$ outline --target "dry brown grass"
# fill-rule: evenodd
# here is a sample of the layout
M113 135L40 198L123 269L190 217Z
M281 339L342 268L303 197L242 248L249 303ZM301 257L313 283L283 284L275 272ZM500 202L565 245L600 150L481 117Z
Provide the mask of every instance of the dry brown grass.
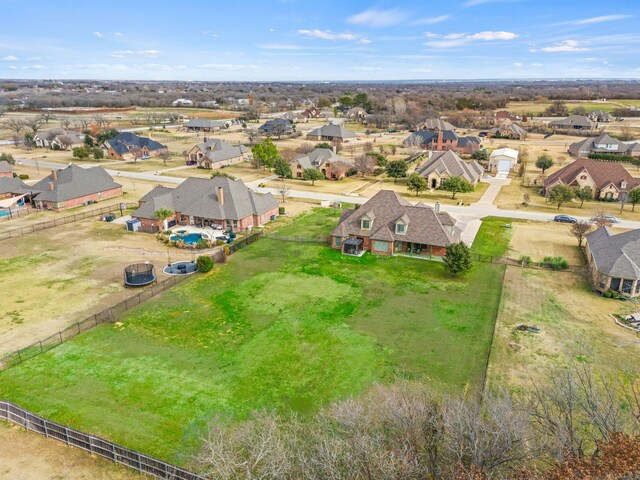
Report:
M10 427L5 423L0 423L0 453L0 478L14 480L141 480L151 478L139 474L101 458L92 455L79 449L73 448L51 439L44 438L34 433L25 431L16 427Z

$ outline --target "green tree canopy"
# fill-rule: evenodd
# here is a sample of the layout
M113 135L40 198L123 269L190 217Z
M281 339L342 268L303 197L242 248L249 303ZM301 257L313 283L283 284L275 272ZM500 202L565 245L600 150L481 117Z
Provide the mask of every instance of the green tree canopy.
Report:
M549 168L554 164L553 160L549 155L545 154L543 154L538 157L535 164L537 168L541 169L542 170L542 174L544 174L545 170Z
M562 183L558 183L549 189L547 193L547 196L550 202L556 204L558 209L564 204L569 202L573 199L575 195L575 191L570 187Z
M628 194L628 202L632 204L632 211L634 211L636 203L640 203L640 187L634 187Z
M274 163L274 170L276 175L283 178L292 178L292 173L290 165L287 161L280 157L278 157Z
M582 208L585 201L591 201L594 199L594 195L592 189L588 187L583 187L575 190L575 198L579 199L581 202L580 204L580 208Z
M83 159L88 158L90 154L90 150L84 147L77 147L72 149L72 155L74 158Z
M452 194L452 199L454 199L457 193L466 193L470 192L474 190L474 186L463 178L458 176L447 178L442 180L440 185L440 189L451 192Z
M443 259L445 269L455 276L459 276L464 275L470 271L473 265L471 257L471 252L468 246L462 242L449 244L446 248L446 253Z
M275 161L280 156L277 148L269 138L268 138L255 145L251 149L256 164L256 168L260 168L262 166L270 169L274 167Z
M425 179L420 175L416 173L412 173L409 177L407 181L407 187L410 191L415 192L416 196L421 192L427 189L428 185Z
M403 160L395 160L388 163L386 170L388 176L394 179L394 183L396 183L397 179L406 176L408 168L408 164Z
M116 129L111 128L113 129L108 129L98 134L96 138L98 143L100 144L107 140L108 140L117 136L120 132ZM85 137L85 141L86 143L86 139Z
M314 168L307 168L303 170L303 174L302 176L303 180L308 180L312 182L312 185L315 185L315 181L324 179L325 178L323 174L318 170Z

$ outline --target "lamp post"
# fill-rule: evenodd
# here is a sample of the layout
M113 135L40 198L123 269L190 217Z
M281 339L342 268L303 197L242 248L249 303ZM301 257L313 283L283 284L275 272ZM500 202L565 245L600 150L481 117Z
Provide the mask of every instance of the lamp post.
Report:
M167 265L169 269L169 273L172 273L172 265L170 255L170 250L168 247L167 249L168 263Z

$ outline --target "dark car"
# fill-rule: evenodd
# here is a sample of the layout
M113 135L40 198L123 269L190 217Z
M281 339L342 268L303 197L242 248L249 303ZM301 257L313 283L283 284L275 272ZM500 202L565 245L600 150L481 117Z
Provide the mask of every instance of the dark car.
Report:
M566 215L556 215L553 220L556 222L567 223L577 223L577 218Z

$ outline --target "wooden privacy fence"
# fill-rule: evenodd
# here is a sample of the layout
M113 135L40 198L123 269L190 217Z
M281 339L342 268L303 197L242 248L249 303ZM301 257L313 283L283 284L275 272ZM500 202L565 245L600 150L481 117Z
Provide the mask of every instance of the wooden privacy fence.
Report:
M28 234L47 229L81 220L93 216L105 214L119 210L119 204L115 204L95 209L82 211L75 214L62 217L17 228L3 232L0 232L0 241L6 240ZM125 203L127 209L137 207L137 204L129 203Z
M10 422L42 435L48 438L52 438L78 448L133 469L141 473L151 475L159 479L174 480L208 480L204 477L151 456L126 448L96 436L91 435L48 420L30 412L12 403L0 400L0 419Z
M116 304L90 316L44 339L18 350L6 354L0 358L0 369L15 365L45 352L73 338L81 333L91 329L103 323L114 322L128 310L161 293L190 276L184 275L170 277L149 287L130 297Z

